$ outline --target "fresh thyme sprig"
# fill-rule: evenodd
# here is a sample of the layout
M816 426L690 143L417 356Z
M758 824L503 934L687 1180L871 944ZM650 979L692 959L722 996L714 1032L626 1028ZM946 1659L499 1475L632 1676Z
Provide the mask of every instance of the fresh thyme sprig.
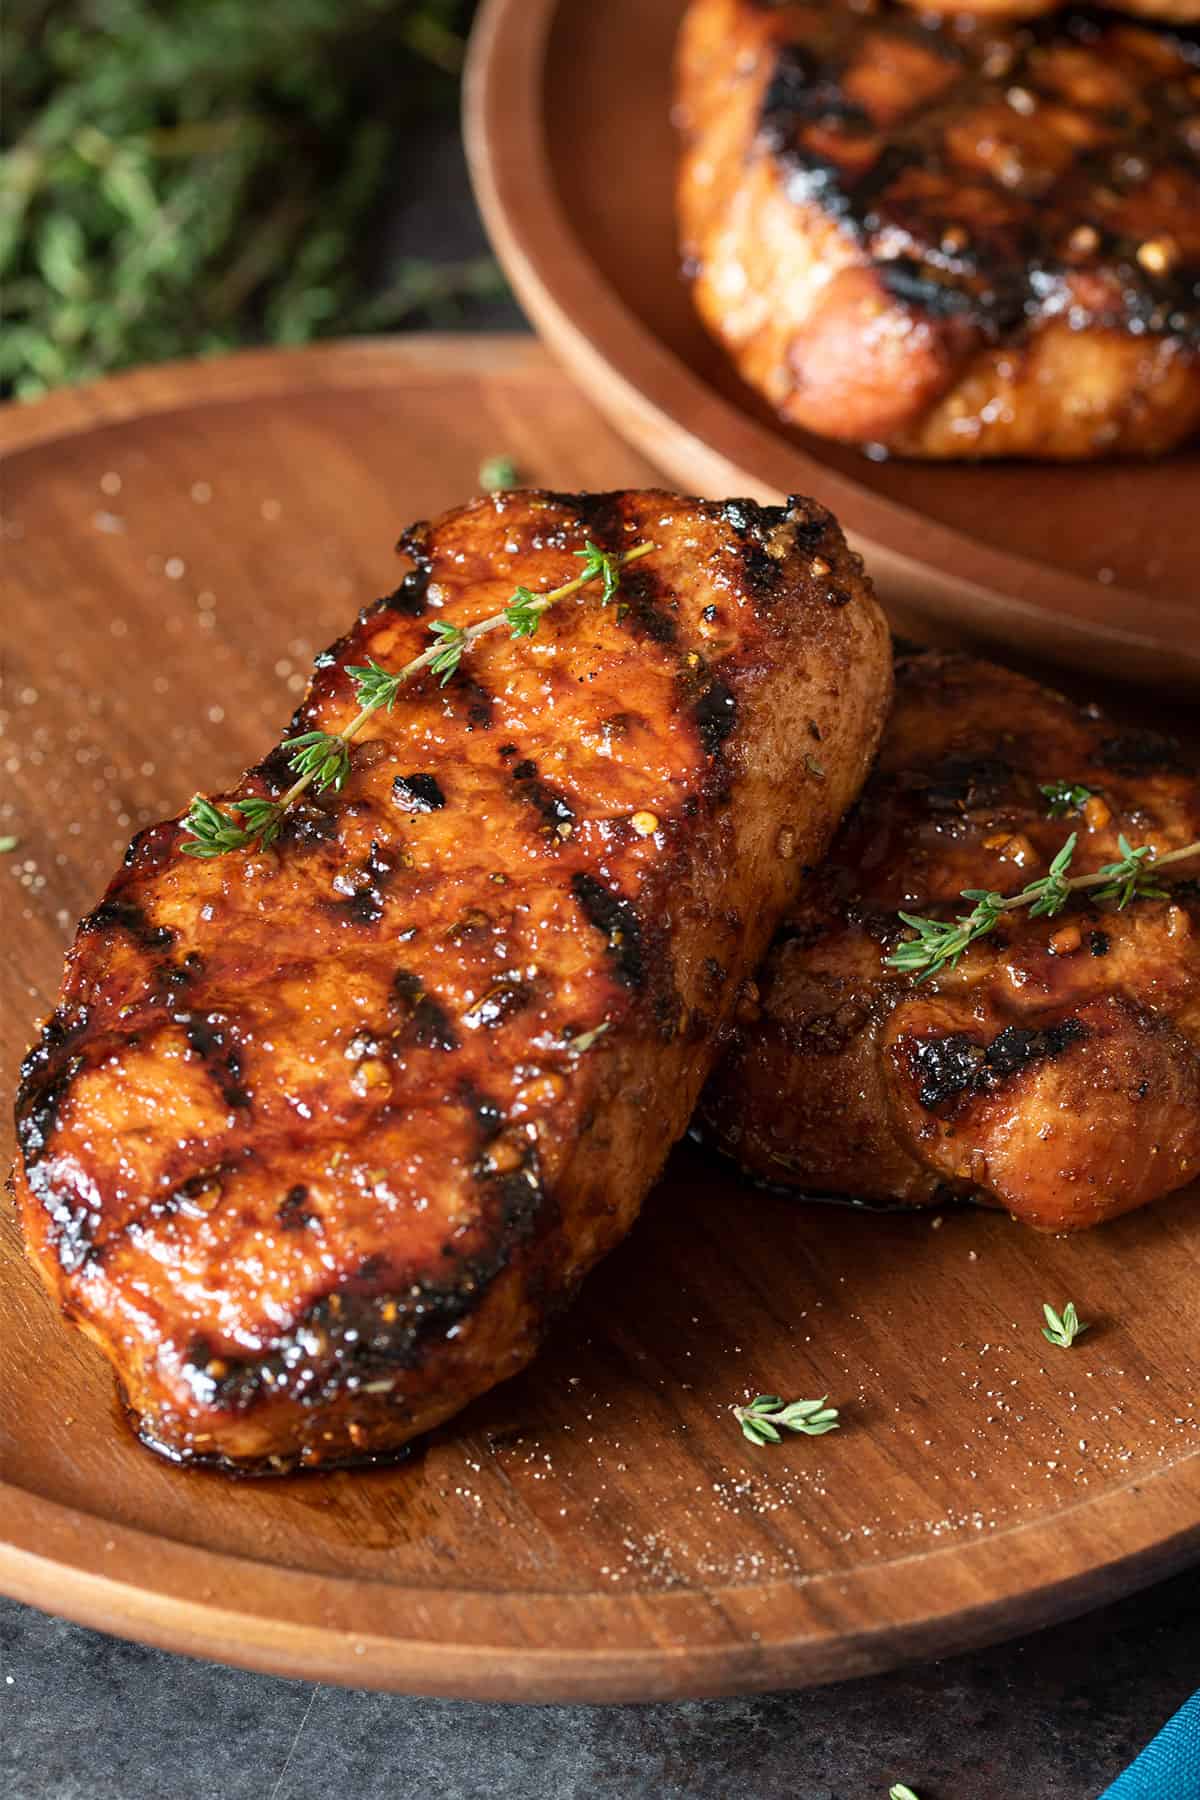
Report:
M1011 897L980 889L961 890L962 897L973 902L972 911L949 921L921 917L902 912L897 916L916 933L885 958L883 965L925 980L945 967L953 968L970 945L993 930L1006 912L1028 906L1031 916L1053 917L1063 910L1073 893L1091 890L1098 900L1113 901L1120 911L1138 898L1168 898L1168 890L1158 884L1155 873L1164 866L1200 855L1200 841L1158 855L1151 845L1132 847L1123 834L1118 836L1120 858L1085 876L1068 877L1078 835L1072 833L1051 862L1048 874Z
M896 1783L889 1789L889 1800L920 1800L912 1788L906 1783Z
M799 1400L785 1405L780 1396L760 1395L745 1407L736 1406L732 1409L746 1439L757 1446L783 1441L780 1427L793 1432L818 1436L839 1428L838 1409L826 1406L828 1395L818 1400Z
M581 574L543 594L518 586L503 610L464 628L443 620L431 624L432 642L399 671L390 672L371 658L365 666L347 667L361 709L339 734L314 729L284 742L293 753L288 764L298 778L277 802L256 797L232 802L228 813L198 795L182 823L193 840L180 846L185 854L207 859L256 844L266 849L278 834L286 812L311 785L317 792L342 789L350 770L349 746L368 719L380 709L390 710L403 687L426 668L447 683L459 668L463 655L478 639L507 625L513 638L533 637L546 611L598 578L602 583L601 604L607 606L618 593L621 569L657 548L653 543L640 544L622 552L607 552L585 539L585 549L573 553L585 562Z
M1090 1328L1088 1324L1080 1321L1074 1303L1069 1301L1064 1306L1061 1316L1048 1304L1043 1304L1043 1313L1046 1321L1042 1335L1052 1344L1058 1347L1069 1348L1077 1338Z

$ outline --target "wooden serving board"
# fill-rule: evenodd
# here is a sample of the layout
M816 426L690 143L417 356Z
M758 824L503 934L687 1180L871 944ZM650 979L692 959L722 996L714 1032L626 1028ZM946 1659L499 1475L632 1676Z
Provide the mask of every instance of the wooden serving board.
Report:
M117 1633L270 1671L413 1691L529 1700L651 1698L827 1680L952 1650L1069 1615L1180 1566L1200 1550L1200 1421L1197 1417L1200 1209L1194 1192L1076 1240L1042 1239L983 1212L891 1217L793 1202L748 1190L693 1148L680 1150L628 1243L600 1269L533 1369L480 1401L395 1469L239 1484L167 1466L132 1441L100 1356L60 1324L23 1260L11 1217L0 1222L0 1588L17 1597ZM95 902L133 829L183 806L196 786L227 783L275 737L319 648L396 575L389 549L401 526L469 494L484 455L510 453L528 479L564 487L634 484L652 478L528 340L421 340L273 354L140 373L0 416L7 455L2 507L5 577L0 826L20 843L0 864L3 916L0 1018L6 1079L53 997L75 917ZM791 1396L831 1394L844 1429L756 1451L742 1440L730 1406L763 1389ZM1041 1301L1071 1298L1094 1328L1068 1353L1039 1336Z
M465 117L474 184L494 245L531 319L579 384L626 436L686 489L745 493L769 501L791 491L820 494L868 560L881 593L930 619L1060 663L1192 693L1200 687L1200 444L1160 461L1117 461L1094 464L871 462L859 451L786 427L745 383L699 321L680 271L674 208L677 148L671 121L673 52L684 0L485 0L473 34Z

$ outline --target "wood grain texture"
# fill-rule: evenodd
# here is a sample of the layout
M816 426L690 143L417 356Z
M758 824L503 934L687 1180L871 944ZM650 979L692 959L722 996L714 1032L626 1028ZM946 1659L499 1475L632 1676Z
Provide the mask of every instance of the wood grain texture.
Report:
M247 1485L167 1467L136 1446L119 1415L105 1363L60 1323L22 1257L12 1217L0 1214L0 1588L101 1628L259 1669L419 1692L529 1699L642 1699L829 1680L982 1642L1069 1615L1186 1563L1200 1548L1200 1422L1197 1411L1200 1221L1194 1192L1075 1240L1040 1239L981 1212L907 1218L812 1206L752 1192L685 1147L628 1242L601 1268L532 1370L477 1403L396 1469ZM1 865L0 1033L6 1081L54 991L74 918L95 901L133 829L182 805L197 784L227 781L279 730L315 651L342 630L358 604L393 585L392 543L401 525L467 495L483 455L511 453L528 479L572 487L638 484L654 479L527 340L407 340L146 371L1 416L5 574L1 828L21 841ZM741 1439L729 1406L760 1390L831 1396L844 1412L841 1432L756 1452ZM1040 1338L1040 1302L1070 1297L1096 1327L1069 1353Z
M698 321L679 271L673 195L677 151L670 122L673 47L686 0L486 0L475 29L467 87L467 137L476 192L497 250L529 316L587 393L627 437L686 488L746 492L766 501L798 488L828 504L871 565L883 598L974 636L1066 664L1195 693L1200 685L1200 518L1192 498L1200 482L1200 447L1156 463L1117 462L1088 465L871 463L859 452L784 427L744 383Z

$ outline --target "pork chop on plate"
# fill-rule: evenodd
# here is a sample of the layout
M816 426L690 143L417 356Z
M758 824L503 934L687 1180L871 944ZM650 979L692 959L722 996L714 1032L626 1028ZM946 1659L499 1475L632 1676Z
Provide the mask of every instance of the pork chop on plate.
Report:
M919 981L891 963L910 933L899 913L950 921L971 911L962 889L1016 893L1041 876L1073 833L1077 841L1069 874L1088 875L1121 858L1120 838L1168 853L1200 840L1200 772L1180 746L1152 731L1131 731L1014 673L963 655L929 652L898 663L896 701L876 770L828 855L785 920L742 1008L736 1043L707 1086L700 1111L703 1133L757 1180L812 1193L923 1207L957 1195L982 1200L1042 1229L1067 1231L1140 1207L1200 1174L1200 856L1161 869L1162 898L1140 898L1122 909L1083 890L1053 917L1012 910L958 959Z
M15 1183L31 1255L66 1314L110 1356L140 1436L166 1455L251 1473L389 1454L525 1364L588 1269L628 1231L712 1064L740 984L760 958L804 865L819 858L873 759L890 695L890 642L868 582L829 513L801 498L776 509L639 492L594 496L515 491L476 502L406 534L413 570L323 656L290 735L351 733L341 752L328 739L273 749L232 794L142 832L70 951L60 1002L26 1062L17 1110L21 1157ZM415 674L354 730L364 695L421 656L464 651ZM535 618L538 601L591 568L604 573ZM341 775L290 797L311 755ZM507 625L466 644L456 635L505 610Z

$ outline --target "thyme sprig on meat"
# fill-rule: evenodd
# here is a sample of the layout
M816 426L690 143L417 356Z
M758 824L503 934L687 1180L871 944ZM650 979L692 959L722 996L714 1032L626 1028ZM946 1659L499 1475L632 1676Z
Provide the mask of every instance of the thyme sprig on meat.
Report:
M961 897L972 902L972 911L947 921L900 912L898 916L915 933L884 959L885 966L924 980L946 967L953 969L968 946L993 931L1007 912L1028 907L1032 917L1053 917L1062 911L1075 893L1089 891L1100 901L1112 901L1120 911L1139 898L1168 898L1168 890L1157 882L1157 872L1166 866L1200 855L1200 841L1159 854L1152 845L1132 846L1123 834L1118 836L1119 858L1090 874L1071 877L1068 873L1078 840L1073 832L1053 859L1046 875L1010 897L986 889L961 890Z
M293 751L288 764L298 778L277 802L253 796L229 803L228 811L197 795L182 824L193 840L180 846L184 853L204 860L254 846L267 849L278 835L286 813L306 790L340 792L350 772L350 744L374 713L392 708L402 688L427 669L445 685L458 670L463 656L481 637L507 626L513 639L534 636L547 610L597 579L602 583L601 605L608 606L617 595L622 568L655 550L653 543L638 544L623 552L608 552L586 539L584 549L573 553L585 564L579 574L554 589L539 593L518 585L504 609L465 628L446 621L433 622L428 646L401 669L392 672L370 658L367 665L347 667L361 709L341 732L310 731L284 741L284 748Z

